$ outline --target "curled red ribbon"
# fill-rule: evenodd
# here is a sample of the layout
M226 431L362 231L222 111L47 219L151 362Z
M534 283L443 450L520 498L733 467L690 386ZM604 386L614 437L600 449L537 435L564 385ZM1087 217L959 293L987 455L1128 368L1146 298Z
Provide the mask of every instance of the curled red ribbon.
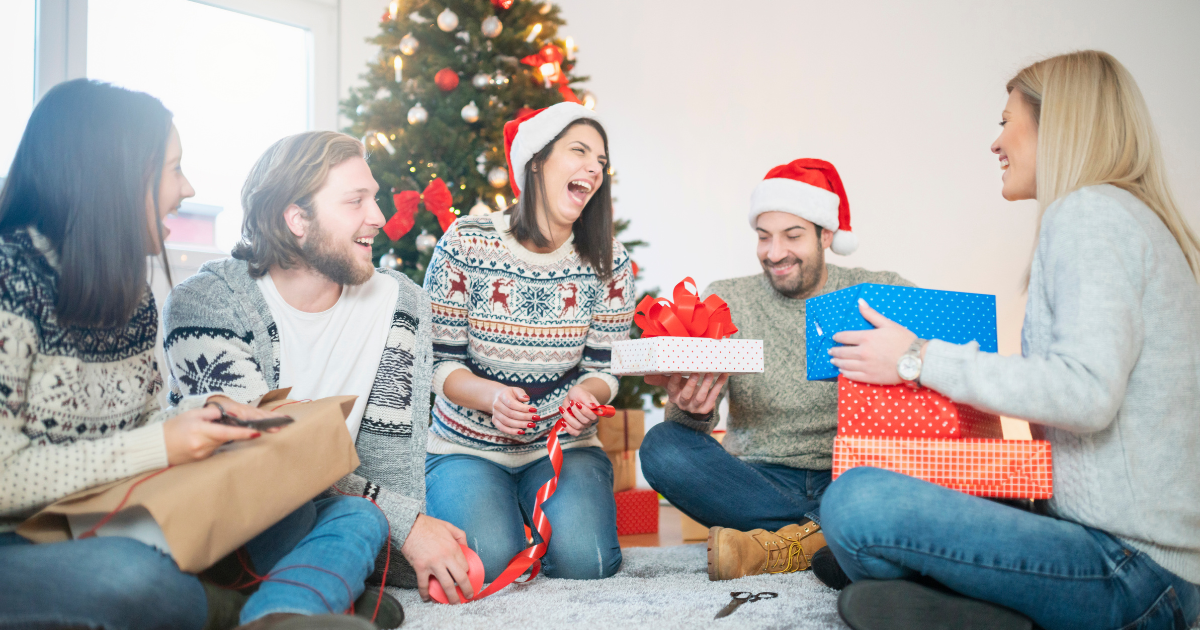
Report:
M411 230L415 222L415 215L419 208L419 204L423 201L427 210L436 216L441 228L444 232L457 217L450 209L453 202L452 194L442 179L436 178L420 193L413 191L404 191L394 194L393 198L396 211L383 227L383 231L394 241L398 240Z
M701 301L695 288L695 281L689 276L676 286L673 293L674 303L666 298L646 296L638 305L634 321L643 331L642 338L665 336L723 339L739 331L732 322L730 309L725 301L714 294Z

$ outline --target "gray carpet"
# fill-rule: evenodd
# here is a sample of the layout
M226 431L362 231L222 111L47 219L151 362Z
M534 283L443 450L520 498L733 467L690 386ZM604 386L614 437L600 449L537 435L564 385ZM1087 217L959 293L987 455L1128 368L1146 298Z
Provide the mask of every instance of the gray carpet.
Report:
M539 630L583 626L595 628L652 628L660 630L702 627L733 628L792 628L808 630L847 630L836 611L836 592L824 586L810 572L749 577L716 583L707 580L705 543L661 548L631 548L623 550L623 567L613 578L591 581L558 580L539 577L527 585L513 585L481 601L455 606L421 602L416 590L388 589L404 606L406 617L403 630L423 628L462 628ZM778 592L779 598L744 604L729 617L714 621L713 617L729 600L730 591Z

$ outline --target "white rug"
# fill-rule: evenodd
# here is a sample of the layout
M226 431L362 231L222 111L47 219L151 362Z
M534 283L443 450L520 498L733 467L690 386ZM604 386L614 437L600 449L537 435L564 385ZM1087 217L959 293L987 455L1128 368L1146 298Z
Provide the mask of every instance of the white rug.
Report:
M560 580L539 577L527 585L513 585L483 600L458 606L422 603L415 590L389 588L405 608L406 619L402 630L426 628L477 628L482 629L559 630L570 627L679 629L701 627L734 628L793 628L809 630L847 630L836 611L837 592L826 587L809 572L749 577L714 583L707 579L705 543L671 547L623 549L623 568L611 579L588 581ZM778 592L779 598L744 604L728 617L714 621L713 617L729 600L730 591Z

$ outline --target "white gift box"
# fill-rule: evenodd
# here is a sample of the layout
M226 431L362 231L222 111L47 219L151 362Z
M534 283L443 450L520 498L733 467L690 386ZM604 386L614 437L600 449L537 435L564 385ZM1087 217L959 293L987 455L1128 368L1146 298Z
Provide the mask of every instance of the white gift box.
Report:
M697 338L660 336L655 337L614 342L612 350L611 373L617 376L640 376L650 374L731 373L762 373L764 369L763 340Z

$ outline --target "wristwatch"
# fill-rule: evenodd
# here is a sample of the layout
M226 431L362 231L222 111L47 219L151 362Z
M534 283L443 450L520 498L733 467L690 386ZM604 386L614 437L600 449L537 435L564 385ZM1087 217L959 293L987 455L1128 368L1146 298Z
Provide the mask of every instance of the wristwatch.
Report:
M899 359L897 365L897 371L901 379L908 385L914 387L920 387L919 381L923 363L920 356L922 349L928 341L921 339L916 339L905 353Z

